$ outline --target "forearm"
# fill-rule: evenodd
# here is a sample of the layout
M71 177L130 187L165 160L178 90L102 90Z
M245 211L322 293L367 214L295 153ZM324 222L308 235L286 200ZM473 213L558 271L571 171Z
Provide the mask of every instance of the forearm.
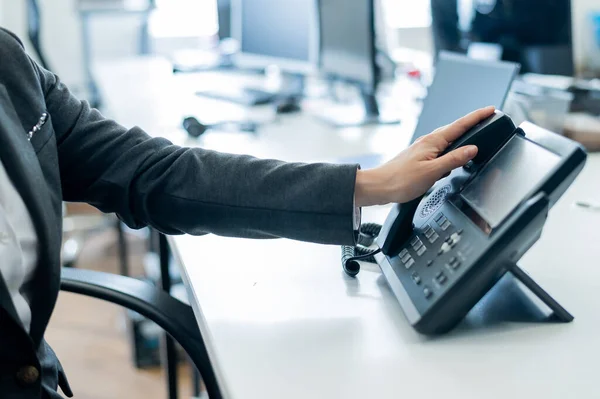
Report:
M88 202L106 212L115 212L131 227L151 226L169 234L187 233L191 234L212 233L229 236L250 237L281 237L332 244L354 244L353 214L354 189L357 165L292 164L274 160L261 160L247 156L224 154L197 148L193 149L175 146L163 139L151 138L139 128L127 129L103 117L100 113L74 97L56 76L36 66L45 92L47 106L55 128L64 200Z

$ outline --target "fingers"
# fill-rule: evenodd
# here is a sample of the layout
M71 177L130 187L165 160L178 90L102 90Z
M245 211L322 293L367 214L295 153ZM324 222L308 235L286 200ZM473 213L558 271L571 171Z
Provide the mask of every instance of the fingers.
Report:
M488 107L479 109L470 113L447 126L435 133L441 135L447 143L451 143L457 139L468 130L475 125L493 114L495 109L492 105Z
M476 155L478 150L476 146L472 145L461 147L433 161L440 176L444 175L459 167L463 166L469 161L473 159Z

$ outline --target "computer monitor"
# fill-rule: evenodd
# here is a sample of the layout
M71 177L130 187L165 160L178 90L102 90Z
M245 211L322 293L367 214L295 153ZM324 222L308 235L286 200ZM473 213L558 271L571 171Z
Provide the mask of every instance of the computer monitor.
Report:
M442 50L468 52L470 45L480 43L493 43L501 48L501 60L521 63L521 73L555 74L569 76L574 75L571 11L571 0L528 0L524 1L502 0L431 0L433 38L436 51Z
M373 123L380 123L385 121L380 117L379 107L375 97L380 78L376 60L375 6L374 0L318 0L320 52L319 63L320 70L329 80L346 82L357 86L360 90L364 108L364 118L357 120L355 124ZM350 124L340 120L341 125ZM399 122L395 119L386 122Z
M220 41L231 37L231 0L217 0L218 27L218 34Z
M318 42L316 22L317 17L316 6L314 0L232 0L232 37L239 42L239 52L236 56L235 63L243 67L263 67L271 65L279 66L284 71L295 73L308 73L316 70L318 54Z
M375 42L374 0L318 0L319 8L320 48L320 69L325 75L359 85L366 93L374 93L378 82L377 70L375 62L376 51Z
M519 65L511 62L474 60L463 55L442 51L438 56L434 77L426 96L411 143L418 138L479 108L492 105L498 109L502 109L512 83L519 70Z

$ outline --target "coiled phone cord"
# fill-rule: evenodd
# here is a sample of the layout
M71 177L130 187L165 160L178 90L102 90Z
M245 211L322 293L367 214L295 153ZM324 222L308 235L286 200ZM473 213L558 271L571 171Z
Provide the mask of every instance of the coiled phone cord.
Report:
M363 223L360 227L357 246L342 246L342 252L341 259L343 268L346 274L352 277L356 276L360 270L360 265L358 260L360 260L372 263L376 263L374 255L380 252L380 249L374 250L368 249L380 232L382 227L381 225L374 223Z

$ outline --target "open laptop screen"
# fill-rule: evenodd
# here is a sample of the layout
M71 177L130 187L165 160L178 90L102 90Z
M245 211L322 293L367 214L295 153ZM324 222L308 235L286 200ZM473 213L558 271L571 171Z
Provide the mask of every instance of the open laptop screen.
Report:
M446 52L440 52L437 63L433 81L429 88L411 143L418 138L431 132L439 127L450 123L476 109L491 105L501 110L513 80L519 71L519 65L508 62L475 60L462 55Z

